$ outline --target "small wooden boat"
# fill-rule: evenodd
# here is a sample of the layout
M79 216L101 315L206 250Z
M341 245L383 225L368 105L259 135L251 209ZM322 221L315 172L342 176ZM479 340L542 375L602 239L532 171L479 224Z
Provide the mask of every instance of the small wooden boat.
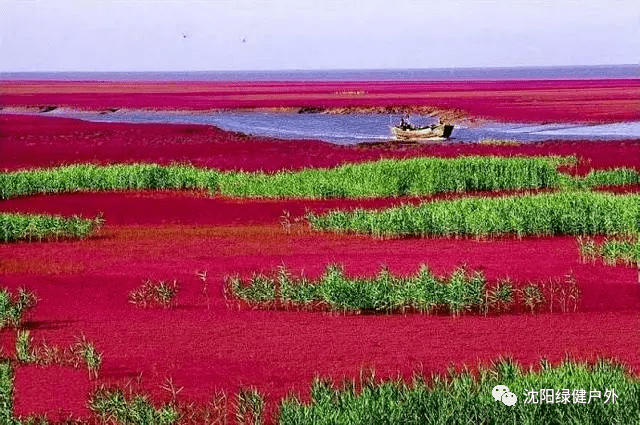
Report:
M391 128L397 140L414 141L439 141L444 140L450 137L454 126L453 125L440 123L434 125L421 127L415 127L404 122L399 126L395 126Z

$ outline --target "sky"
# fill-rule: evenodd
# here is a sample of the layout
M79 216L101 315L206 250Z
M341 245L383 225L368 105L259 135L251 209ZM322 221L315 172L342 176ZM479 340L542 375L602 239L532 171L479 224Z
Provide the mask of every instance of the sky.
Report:
M51 71L172 71L431 68L454 67L496 67L640 64L640 0L362 0L170 0L0 0L0 72Z

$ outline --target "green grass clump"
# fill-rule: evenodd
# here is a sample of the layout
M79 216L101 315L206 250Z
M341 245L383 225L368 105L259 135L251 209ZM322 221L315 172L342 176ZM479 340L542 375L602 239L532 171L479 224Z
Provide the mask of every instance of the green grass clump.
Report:
M613 168L615 169L597 170L591 170L588 174L583 177L564 174L559 174L558 186L561 189L576 190L586 190L597 187L616 186L620 186L631 185L640 183L640 173L638 170L629 168Z
M307 218L315 229L330 231L359 233L385 237L422 236L438 236L561 235L565 234L582 235L619 235L636 234L640 229L640 195L618 195L590 192L565 192L559 193L490 198L467 198L423 203L417 206L405 205L380 211L357 209L350 212L335 210L323 215L308 214Z
M9 361L2 361L0 364L0 424L17 425L17 421L13 418L13 369Z
M301 403L296 396L291 396L281 402L278 424L283 425L311 424L326 425L441 424L453 425L482 424L493 425L512 424L527 425L550 424L579 424L584 425L640 423L640 380L628 375L623 367L610 362L600 361L594 365L567 361L554 367L543 361L539 371L523 371L514 361L502 360L489 367L481 367L475 376L466 370L459 372L451 370L445 378L434 376L428 384L422 376L416 375L410 385L401 380L378 382L371 376L359 382L360 391L356 391L356 382L349 382L338 388L330 380L315 379L311 389L311 402ZM538 392L536 401L540 401L540 390L549 389L556 391L569 390L569 403L538 404L526 403L529 392ZM518 397L515 406L507 406L492 398L492 388L497 385L505 385ZM594 398L587 403L573 403L573 390L585 390L587 401L591 391L600 391L601 399ZM605 404L606 390L614 390L618 398L613 404L610 397Z
M384 267L374 278L346 277L343 267L339 265L328 265L319 280L312 281L303 276L294 279L283 265L274 276L255 274L245 283L238 275L227 279L226 290L232 297L252 305L268 307L273 306L304 309L328 309L336 311L355 312L382 312L387 313L413 311L424 313L445 313L457 316L466 312L487 313L502 313L520 308L533 313L547 308L551 313L556 309L564 312L577 309L581 290L571 275L564 282L554 279L541 283L529 282L518 288L506 278L490 285L481 272L473 272L464 267L458 267L449 276L436 276L424 264L415 275L406 277L393 275Z
M619 186L633 184L640 184L640 173L638 170L626 168L616 168L609 170L592 170L585 177L581 179L585 187L610 186Z
M99 423L125 425L223 424L232 423L240 425L260 425L264 423L264 414L265 404L263 396L254 388L240 388L232 405L227 402L227 393L218 391L210 403L203 405L191 403L187 404L176 401L175 394L171 402L155 407L148 395L133 392L129 389L126 395L122 389L102 387L93 394L89 402L89 407L93 413L97 415ZM228 420L232 410L234 420Z
M621 239L608 239L606 238L599 243L591 238L578 238L578 243L581 255L584 260L594 261L600 257L606 264L612 265L621 264L640 267L640 239L635 238Z
M78 362L81 361L85 364L89 372L89 376L92 377L97 378L99 370L102 364L102 353L100 353L92 342L87 341L83 335L71 348L71 358L75 358L77 368Z
M36 361L36 356L34 350L32 346L32 338L29 330L18 330L16 337L16 357L19 362L26 363L31 363Z
M135 305L143 308L157 306L168 308L174 305L178 290L178 286L177 281L169 282L162 281L154 282L151 280L147 280L139 287L129 293L129 302Z
M235 417L237 425L263 425L264 400L261 394L254 388L241 388L237 395L235 405Z
M0 213L0 241L7 243L22 240L31 241L54 240L74 238L78 239L82 239L94 233L103 225L104 221L100 216L93 219L86 219L76 216L70 218L53 215L33 215L13 213Z
M61 348L61 347L44 343L34 346L32 337L29 330L18 330L16 337L16 361L23 363L33 363L44 366L51 365L57 365L77 368L86 367L89 373L89 378L97 378L99 370L102 364L102 354L98 351L93 343L86 340L84 336L77 339L76 343L68 347Z
M178 165L164 166L153 164L124 164L103 166L90 164L77 164L49 169L39 169L0 173L0 199L6 199L18 196L42 193L57 193L81 191L95 191L137 189L203 189L216 190L218 186L218 171L198 168L188 165Z
M226 282L228 292L239 299L256 303L267 304L275 301L277 292L276 284L274 280L266 276L254 273L249 284L245 284L239 276L235 276L227 279Z
M177 424L180 417L178 409L172 404L165 405L158 408L154 407L146 396L139 395L127 398L121 390L117 389L111 390L102 388L94 394L89 403L90 409L100 417L103 422L108 423L115 423L125 425L170 425Z
M17 295L12 295L10 291L5 288L0 288L0 330L7 326L18 327L21 323L25 313L36 304L37 298L33 292L20 288Z
M308 307L325 305L334 310L360 312L390 312L409 309L429 313L439 310L447 310L452 314L457 315L464 311L480 311L484 305L486 280L480 272L472 273L463 267L456 269L449 277L436 277L426 266L422 266L418 274L412 277L400 277L392 275L388 270L383 268L379 274L372 278L350 278L345 276L343 267L339 265L328 265L320 279L314 282L302 277L298 279L292 278L284 267L280 268L275 278L255 273L247 283L237 276L227 279L227 289L235 298L254 304L268 305L272 303L278 303L285 306Z
M424 195L447 192L461 192L483 190L526 189L556 187L559 181L558 165L563 159L554 157L507 157L471 156L455 158L419 158L400 160L381 160L374 162L344 165L330 169L307 169L299 171L281 171L273 174L261 173L228 172L220 174L220 189L222 194L245 197L273 197L332 198L355 197L383 197L409 195Z
M127 399L121 390L109 390L102 388L94 393L89 403L89 408L100 418L99 422L93 418L89 421L74 421L70 419L63 423L96 423L130 425L172 425L178 423L180 415L176 407L172 405L166 405L156 409L145 396L137 396ZM13 413L13 367L11 361L1 361L0 366L0 425L45 425L51 423L44 417L38 417L16 418Z

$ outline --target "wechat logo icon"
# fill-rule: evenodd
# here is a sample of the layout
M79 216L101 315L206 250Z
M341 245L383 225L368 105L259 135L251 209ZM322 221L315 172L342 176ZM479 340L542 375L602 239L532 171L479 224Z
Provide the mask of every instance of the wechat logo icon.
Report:
M496 385L492 391L492 395L495 401L500 401L507 406L511 406L515 405L517 401L517 397L514 393L510 392L508 387L504 385Z

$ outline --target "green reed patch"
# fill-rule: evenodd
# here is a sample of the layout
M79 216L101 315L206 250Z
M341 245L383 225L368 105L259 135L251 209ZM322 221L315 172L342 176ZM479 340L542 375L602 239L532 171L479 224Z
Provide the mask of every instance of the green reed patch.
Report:
M292 394L281 400L272 420L279 425L311 424L370 425L401 424L480 424L497 425L511 423L527 425L548 424L640 424L640 380L619 363L603 360L590 364L568 360L556 366L542 359L538 368L524 368L509 358L503 358L487 366L480 366L472 372L466 367L459 369L450 368L445 375L426 376L417 372L411 380L383 380L376 377L374 371L363 369L359 379L344 380L339 386L329 379L316 378L311 384L310 401L302 402L299 396ZM175 400L162 404L153 403L149 396L104 386L93 392L88 404L94 416L78 423L94 423L140 425L171 425L183 423L231 423L228 413L233 410L235 423L256 425L264 423L265 399L254 389L240 389L230 410L226 394L219 395L210 406L182 405ZM44 418L15 418L12 411L13 391L13 367L9 360L0 363L0 422L9 425L50 423ZM506 386L517 399L514 405L508 406L493 397L493 388L498 385Z
M82 361L86 366L89 372L89 376L97 379L99 370L102 364L102 353L98 351L93 343L89 341L83 336L72 346L70 351L74 358ZM75 367L78 367L77 363Z
M622 264L640 267L640 239L636 238L618 239L610 239L606 238L598 243L592 238L579 238L578 240L578 244L581 256L586 261L595 261L600 258L607 264L611 265Z
M6 327L19 327L22 321L24 314L36 304L37 299L34 293L25 289L19 289L16 295L12 294L7 288L0 288L0 330Z
M147 395L133 393L130 388L127 393L118 388L108 388L103 386L93 393L88 405L92 411L103 423L110 424L143 425L203 424L223 424L232 423L240 425L259 425L264 423L264 409L265 403L262 395L255 388L240 388L232 404L228 402L227 394L223 392L218 392L211 401L205 405L179 403L173 393L171 402L155 406ZM229 412L233 412L235 421L229 421Z
M0 213L0 240L5 243L24 240L27 241L35 241L69 239L83 239L98 231L104 222L101 216L91 219L87 219L76 216L70 217L65 217L54 215L36 215L13 213Z
M9 361L0 361L0 423L10 425L17 424L13 416L13 369Z
M345 211L335 210L323 215L308 213L307 218L314 228L329 231L368 234L384 237L425 236L488 236L511 235L521 236L534 235L561 235L565 234L580 235L618 235L637 234L640 229L640 195L618 195L590 192L564 192L559 193L490 198L468 198L430 202L419 205L404 205L384 210L363 210Z
M450 159L440 158L418 158L399 160L390 159L358 164L348 164L330 169L307 169L299 171L282 171L270 174L259 172L250 173L230 172L220 174L220 189L222 194L245 197L274 197L281 198L292 197L315 198L370 197L383 197L409 195L424 195L447 192L486 191L510 189L530 189L554 187L559 184L558 165L567 159L556 157L505 157L471 156Z
M321 198L410 196L452 192L483 191L552 188L588 188L593 186L633 184L640 182L640 173L632 169L597 170L582 178L559 173L558 167L576 164L576 157L516 157L465 156L454 158L425 157L408 159L387 159L371 162L343 165L333 168L309 168L297 171L281 171L274 173L234 171L221 172L214 169L197 168L187 164L177 164L166 166L154 164L129 164L107 165L79 164L49 169L36 169L0 173L0 199L40 193L58 193L80 191L99 191L153 189L200 189L229 196L275 198Z
M142 395L136 395L128 399L121 390L101 388L94 393L89 403L90 409L105 423L113 423L131 425L170 425L177 424L180 417L179 411L173 404L169 404L156 408L146 396Z
M31 363L36 361L36 358L33 347L33 341L29 330L18 330L16 336L16 358L19 362L26 363Z
M402 160L385 160L356 164L348 164L329 169L306 169L299 171L283 171L272 173L232 171L221 173L217 170L197 168L189 165L124 164L103 166L88 164L81 164L48 169L39 169L0 173L0 199L39 193L56 193L93 190L154 189L204 189L226 195L248 197L303 197L310 198L421 195L444 192L461 192L473 190L494 190L555 187L559 182L557 166L576 159L569 157L472 157L448 158L418 158Z
M129 293L129 302L137 306L142 308L158 306L168 308L174 305L178 290L178 285L176 280L171 282L146 280L143 285L135 289Z
M584 187L610 186L617 186L635 184L640 184L640 173L638 170L626 168L614 168L616 169L604 170L593 170L582 179L575 179L580 182L581 182Z
M176 165L164 166L153 164L123 164L102 166L90 164L77 164L49 169L37 169L0 173L0 199L6 199L18 196L42 193L57 193L81 191L105 191L135 189L206 189L214 191L218 189L218 171L199 168L188 165Z
M264 405L265 405L263 396L254 388L241 388L236 396L235 405L235 417L237 425L263 425Z
M481 272L473 272L464 267L457 268L449 276L436 276L424 264L414 276L395 276L384 267L374 278L347 277L341 265L328 265L320 279L313 281L304 276L293 278L285 267L280 267L274 275L255 274L246 282L238 276L227 278L225 291L234 298L254 306L305 309L325 309L349 312L381 312L385 313L413 311L429 314L442 313L457 316L466 312L484 313L502 313L519 310L534 312L547 311L577 311L581 292L574 278L568 275L564 280L552 279L545 282L530 282L517 286L507 278L490 285Z
M77 368L86 367L89 373L89 378L97 378L99 370L102 364L102 353L98 352L94 344L88 341L84 336L77 338L77 341L72 346L62 348L58 346L49 345L45 343L34 347L33 341L29 330L18 330L16 336L16 360L21 363L31 363L45 366L54 364L57 365Z
M596 187L619 186L632 185L640 183L640 171L630 168L615 168L611 169L597 169L591 170L586 176L575 176L563 173L559 174L558 184L557 187L561 189L572 190L588 190Z
M640 380L629 375L623 367L612 362L600 361L593 365L569 361L553 367L543 360L540 370L524 370L515 362L503 359L488 367L480 367L476 375L465 370L461 372L450 370L446 377L435 376L429 381L417 374L410 385L401 380L378 381L372 373L358 382L346 381L340 388L327 379L317 379L312 383L310 403L303 403L295 396L291 396L281 402L278 424L283 425L306 424L355 424L362 425L407 424L459 425L466 424L519 424L526 425L549 424L617 424L640 423ZM505 385L517 398L516 405L508 406L492 397L492 389L497 385ZM542 394L549 398L551 393L553 402L540 403ZM566 390L568 398L561 396Z

